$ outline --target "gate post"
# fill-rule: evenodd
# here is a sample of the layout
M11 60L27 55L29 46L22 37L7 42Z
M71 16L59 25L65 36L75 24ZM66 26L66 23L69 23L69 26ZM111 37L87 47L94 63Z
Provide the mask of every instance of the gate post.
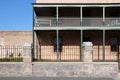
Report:
M24 48L23 52L24 50L23 62L30 62L31 64L32 60L32 57L31 53L32 55L31 43L26 43L24 44Z
M93 46L92 42L83 42L82 49L82 62L92 62L93 60L92 61L93 54L92 56L93 52Z

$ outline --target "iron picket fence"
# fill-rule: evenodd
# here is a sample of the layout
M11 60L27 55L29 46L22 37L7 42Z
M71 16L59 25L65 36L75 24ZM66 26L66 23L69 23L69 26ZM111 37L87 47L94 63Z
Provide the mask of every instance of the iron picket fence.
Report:
M47 62L77 62L81 60L80 57L80 46L66 46L68 47L64 46L62 47L62 51L60 52L56 52L54 51L54 47L52 46L53 47L49 46L45 46L45 47L36 48L34 49L35 51L34 52L35 56L34 54L35 58L34 56L34 61Z
M13 46L7 45L5 46L0 46L0 62L22 62L23 60L23 46Z
M60 62L75 62L79 61L79 62L81 61L80 57L82 57L81 53L80 52L80 46L66 46L68 47L63 46L62 48L62 52L54 52L54 48L50 46L44 46L46 47L41 47L33 49L35 50L34 53L34 57L35 55L34 60L34 61L47 62L55 62L53 61ZM116 62L120 61L120 53L118 52L112 52L110 48L105 48L105 60L103 60L103 47L98 47L100 48L96 47L93 47L93 55L92 53L93 58L93 62Z
M80 56L81 56L80 51L80 46L64 46L62 47L62 51L60 52L56 52L54 51L54 47L52 46L53 47L49 46L44 46L46 47L39 47L34 49L34 57L32 56L34 61L38 61L45 62L43 61L50 62L54 61L59 62L72 62L81 61ZM0 62L22 62L23 60L24 53L23 50L24 52L24 47L22 46L13 46L7 45L5 46L0 46ZM100 62L104 61L107 62L111 62L115 61L116 62L120 61L120 54L118 50L118 52L116 51L117 52L112 52L111 49L106 47L105 50L105 60L103 60L103 49L102 47L96 48L98 47L93 47L93 61L96 62Z
M99 48L93 48L93 61L96 62L119 62L120 60L120 55L119 51L111 51L111 48L110 47L106 47L105 49L105 53L103 54L103 48L101 47ZM105 56L105 60L103 60L103 55L106 55Z

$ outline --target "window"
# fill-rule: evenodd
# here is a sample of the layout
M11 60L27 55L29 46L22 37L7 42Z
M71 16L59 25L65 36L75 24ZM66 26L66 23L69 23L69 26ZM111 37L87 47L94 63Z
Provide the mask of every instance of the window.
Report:
M111 51L118 51L118 39L116 38L111 38L110 44L111 46Z
M85 36L84 38L83 36L83 42L87 42L91 41L89 36Z

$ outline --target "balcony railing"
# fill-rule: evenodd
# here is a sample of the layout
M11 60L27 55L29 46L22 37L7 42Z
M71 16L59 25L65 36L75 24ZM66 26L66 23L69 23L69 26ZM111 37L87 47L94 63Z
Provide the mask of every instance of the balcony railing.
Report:
M79 18L62 17L58 18L58 23L57 20L55 17L53 18L54 17L50 18L51 17L45 18L41 17L37 17L36 19L35 17L35 21L34 24L35 22L34 26L37 27L57 27L55 26L64 27L70 27L75 26L73 27L87 26L101 27L105 26L103 27L116 27L120 26L120 18L114 18L116 17L112 18L105 18L105 22L103 24L103 18L84 18L83 17L82 22L81 24L81 19Z
M120 26L120 18L106 18L105 21L105 26L117 26L115 27Z

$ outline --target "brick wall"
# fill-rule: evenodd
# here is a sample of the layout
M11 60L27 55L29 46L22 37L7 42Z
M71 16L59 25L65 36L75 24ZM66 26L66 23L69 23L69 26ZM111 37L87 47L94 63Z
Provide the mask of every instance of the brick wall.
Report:
M61 59L70 59L68 58L73 59L71 58L79 60L80 58L80 31L60 31L59 33L62 40L62 46ZM39 39L39 48L38 50L39 54L38 56L44 59L56 59L56 52L54 52L54 43L56 32L54 31L38 31ZM102 36L102 31L83 31L83 36L85 37L89 36L90 38L90 40L93 44L93 59L96 60L103 60L103 46L102 39L103 41ZM106 60L117 60L118 58L118 56L119 52L115 51L111 51L110 41L112 37L117 37L119 41L118 41L120 44L120 38L119 40L120 34L119 36L119 31L106 31L106 33L105 50ZM66 57L68 56L77 56L75 57ZM49 54L49 58L48 56Z
M60 35L59 35L62 40L62 51L60 52L61 56L61 60L66 60L67 58L67 60L71 59L76 60L80 60L80 35L79 33L81 32L77 31L60 31ZM56 55L57 55L55 51L54 53L54 44L56 33L55 31L39 31L39 51L38 49L39 54L38 56L42 58L40 59L56 59ZM73 56L75 57L72 57Z
M28 42L32 42L32 31L0 31L0 45L9 45L14 46L12 45L16 46L14 45L18 46L16 45L23 46L24 43Z

